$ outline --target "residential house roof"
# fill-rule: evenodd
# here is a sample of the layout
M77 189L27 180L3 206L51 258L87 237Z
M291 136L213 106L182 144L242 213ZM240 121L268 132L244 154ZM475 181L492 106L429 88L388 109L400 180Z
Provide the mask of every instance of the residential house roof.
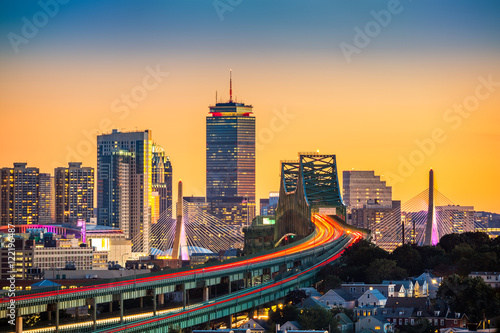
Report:
M343 289L337 288L339 289L332 289L330 290L322 296L328 295L330 292L335 293L345 301L355 301L356 299L351 293Z
M413 283L409 280L399 280L395 281L391 280L385 280L381 283L386 284L396 284L396 287L398 284L402 284L405 288L406 289L412 289Z
M385 308L401 307L413 307L417 308L421 310L428 308L430 303L429 304L429 299L426 297L390 297L389 299L388 297L386 304L385 303Z
M354 322L344 313L340 312L335 315L335 318L342 324L350 324Z
M316 299L311 297L307 297L309 298L303 300L302 302L297 304L297 307L300 309L304 309L316 307L322 307L327 309L331 309L326 305L320 302Z

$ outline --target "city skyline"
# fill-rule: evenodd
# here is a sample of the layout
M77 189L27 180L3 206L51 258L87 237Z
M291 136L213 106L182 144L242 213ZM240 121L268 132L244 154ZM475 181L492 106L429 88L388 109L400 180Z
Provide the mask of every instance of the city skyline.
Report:
M2 103L1 122L5 124L0 137L0 167L11 167L14 162L25 162L45 173L71 162L80 162L97 170L97 135L115 128L127 130L150 129L174 162L174 181L184 179L186 195L205 196L205 118L207 105L214 104L216 91L220 100L227 100L229 95L228 69L233 68L233 93L237 101L252 104L256 120L256 198L262 198L279 189L278 161L297 155L298 150L337 154L339 173L345 170L373 170L392 187L394 200L407 201L426 188L428 169L435 169L437 188L456 204L474 206L477 211L500 212L498 188L500 184L500 136L497 126L500 120L499 24L496 20L500 11L499 5L490 1L475 3L445 1L435 6L427 2L401 1L398 7L389 8L390 0L361 5L319 2L309 6L295 1L288 5L278 3L242 2L223 13L210 2L196 5L177 2L142 5L126 2L119 6L74 1L58 7L27 41L13 48L10 32L22 36L25 16L30 23L43 8L36 2L29 4L1 3L0 52ZM380 30L363 46L346 58L347 45L356 46L356 28L376 27ZM127 100L122 96L134 94L139 98ZM380 14L392 13L389 19Z

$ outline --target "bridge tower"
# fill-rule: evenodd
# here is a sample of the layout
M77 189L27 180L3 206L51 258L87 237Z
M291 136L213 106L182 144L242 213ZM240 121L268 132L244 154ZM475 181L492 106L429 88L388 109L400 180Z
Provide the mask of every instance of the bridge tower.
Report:
M434 205L434 173L432 169L429 172L429 185L428 206L427 219L426 223L424 245L436 245L439 241L439 237L437 227Z
M172 259L176 259L189 260L189 256L188 252L185 232L183 222L183 192L182 181L180 180L178 184L178 192L177 215L174 242L172 250Z
M298 236L299 240L312 232L313 225L311 221L311 215L315 213L330 215L335 215L345 221L346 208L342 200L339 185L335 155L315 153L299 153L298 160L281 162L281 176L280 195L276 212L275 240L288 233L292 233Z

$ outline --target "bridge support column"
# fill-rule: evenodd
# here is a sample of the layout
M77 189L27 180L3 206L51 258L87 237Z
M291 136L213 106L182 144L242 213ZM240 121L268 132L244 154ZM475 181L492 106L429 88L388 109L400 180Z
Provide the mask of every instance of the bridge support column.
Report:
M140 307L142 310L143 306L143 297L138 298L140 299Z
M228 277L228 294L231 294L232 290L231 292L231 282L232 282L230 277Z
M153 306L153 316L156 316L157 314L157 300L156 289L154 289L152 290Z
M162 293L158 295L158 301L159 305L164 305L164 298L165 294Z
M59 331L59 302L56 303L55 317L56 325L55 323L56 328L55 332L58 333Z
M93 307L93 311L92 309L93 316L92 314L93 322L93 330L96 330L97 324L96 326L97 309L97 305L96 298L94 298L92 299Z
M209 292L210 290L208 286L204 286L206 287L203 287L203 301L208 301L209 299Z
M112 313L113 311L113 301L110 301L109 304L109 312Z
M124 321L123 317L124 313L124 300L123 295L121 292L119 301L120 303L120 323L123 323Z
M227 318L226 316L224 321L226 325L226 326L228 329L232 329L233 327L232 328L233 315L228 315Z
M187 297L187 293L185 284L182 285L183 293L183 306L185 309L186 305Z
M78 319L79 319L79 307L77 307L79 306L75 307L75 318Z
M16 315L16 328L15 332L18 333L22 333L23 331L23 317L18 315L17 317Z

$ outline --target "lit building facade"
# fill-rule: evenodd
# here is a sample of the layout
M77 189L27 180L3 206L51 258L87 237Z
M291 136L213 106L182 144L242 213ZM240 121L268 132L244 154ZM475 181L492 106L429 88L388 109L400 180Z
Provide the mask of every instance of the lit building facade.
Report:
M229 224L245 225L255 217L255 119L252 115L253 106L233 102L232 95L227 103L218 103L214 106L209 106L210 114L206 119L206 180L207 200L210 204L210 213Z
M70 223L75 224L78 220L82 220L89 222L91 217L93 217L94 199L94 169L91 167L82 167L80 162L70 162L68 167L59 167L54 169L55 195L55 214L57 223Z
M32 273L33 266L34 244L34 240L25 240L23 237L15 236L14 245L15 245L14 258L12 258L12 253L9 255L10 236L2 237L0 251L0 262L2 263L0 266L0 280L5 281L13 275L18 280L28 279ZM9 262L13 262L14 266L12 270L7 263Z
M39 173L39 218L38 223L43 224L49 224L54 223L55 219L55 207L54 184L54 178L48 173Z
M151 218L151 208L153 204L152 187L152 134L150 130L129 132L121 132L113 128L112 133L97 136L98 153L97 166L98 210L98 224L122 229L125 233L127 238L132 240L134 252L149 253L149 237Z
M274 215L276 210L279 198L279 193L278 191L274 191L269 193L269 198L264 199L260 199L260 215Z
M159 214L165 214L171 217L172 211L172 167L169 156L167 156L164 149L160 146L156 144L153 144L152 149L152 180L153 192L158 192L159 206Z
M0 169L0 225L16 224L34 224L38 223L39 211L39 169L34 167L27 167L27 163L14 163L14 168L4 168Z
M474 232L474 207L472 206L446 205L448 206L436 206L436 218L445 226L447 233L455 233Z
M343 172L343 199L348 209L355 209L362 208L369 202L382 207L391 208L392 206L392 187L386 185L386 182L380 180L380 176L376 176L373 171L358 171L352 170Z

